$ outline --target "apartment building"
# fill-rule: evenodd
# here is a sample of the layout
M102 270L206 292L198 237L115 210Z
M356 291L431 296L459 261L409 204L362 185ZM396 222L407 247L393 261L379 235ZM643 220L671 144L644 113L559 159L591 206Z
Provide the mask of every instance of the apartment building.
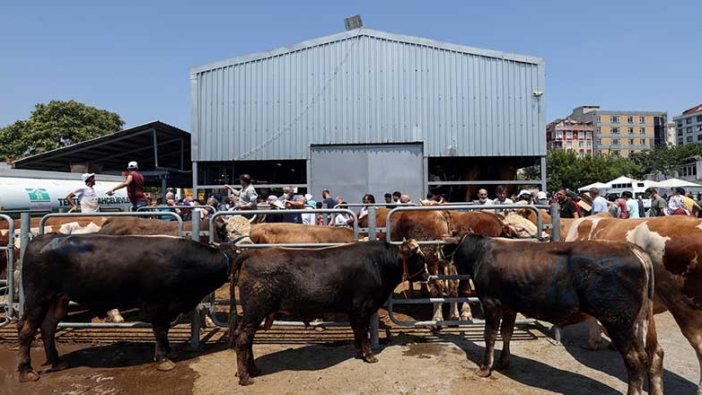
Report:
M609 154L627 157L632 153L639 152L657 146L665 145L666 137L666 131L667 113L658 111L617 111L603 110L598 106L589 105L575 108L569 118L579 121L592 123L594 130L593 139L593 148L594 154Z
M673 118L676 126L676 136L677 144L680 145L694 143L702 143L702 103L685 111L679 116Z
M562 149L574 152L581 157L594 154L593 149L593 126L591 122L584 122L566 118L568 119L558 119L552 122L547 125L547 150L558 149Z

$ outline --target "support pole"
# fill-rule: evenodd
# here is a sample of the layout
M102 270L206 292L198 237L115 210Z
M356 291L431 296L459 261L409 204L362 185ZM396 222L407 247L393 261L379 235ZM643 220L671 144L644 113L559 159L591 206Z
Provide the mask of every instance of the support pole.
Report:
M29 241L30 223L30 214L25 212L20 214L20 221L21 225L20 232L20 256L19 267L18 269L20 274L18 279L19 283L19 317L21 318L24 314L24 302L25 297L22 278L22 271L24 260L24 255ZM8 273L8 276L14 276L14 273ZM10 237L14 237L14 235L10 235Z
M199 303L192 312L191 319L191 340L190 345L191 349L196 350L200 347L200 337L201 321L199 311L200 313L200 306ZM200 213L201 209L195 207L192 211L192 233L191 237L193 241L200 242Z
M550 205L550 214L552 222L551 225L551 242L559 242L561 237L560 232L560 207L558 203L554 203ZM554 340L560 344L562 335L560 327L554 325L552 329L553 331Z
M376 350L380 348L379 339L379 320L378 313L376 312L371 316L370 325L370 345L372 349ZM374 240L377 238L376 221L376 206L368 206L368 240Z

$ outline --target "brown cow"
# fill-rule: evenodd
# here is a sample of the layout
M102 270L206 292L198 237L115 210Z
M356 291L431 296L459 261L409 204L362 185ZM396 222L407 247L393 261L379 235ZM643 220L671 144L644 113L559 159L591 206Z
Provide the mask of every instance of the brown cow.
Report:
M118 235L169 235L178 236L178 223L175 221L167 221L158 219L131 217L109 217L103 223L99 233L103 234ZM192 221L183 221L183 228L184 232L190 232L192 229ZM210 223L206 220L200 221L200 229L204 231L208 229Z
M571 226L577 219L565 218L559 218L560 230L560 239L564 240ZM520 209L515 211L519 214L528 219L533 223L537 225L537 220L536 215L533 210L525 209ZM588 221L600 218L612 218L612 214L607 211L578 219L576 221ZM539 210L542 216L542 220L544 224L552 224L552 220L550 214L546 210L540 209ZM551 228L543 230L549 235L551 235Z
M651 257L655 271L655 290L654 313L660 313L669 310L696 353L700 363L701 379L698 383L698 394L702 393L702 268L699 264L702 253L702 221L696 218L683 216L625 219L599 218L575 220L564 240L568 241L594 239L621 241L627 241L637 245L646 251ZM591 331L590 345L596 347L600 337L599 328L594 327Z
M354 241L353 231L349 228L333 227L287 223L261 223L251 225L251 230L250 239L256 244L279 244L302 243L348 243Z
M509 236L508 229L497 215L491 212L475 211L464 212L449 210L433 210L429 211L402 211L394 214L391 220L393 225L391 234L394 241L400 241L404 239L412 239L424 241L442 240L443 236L471 231L488 237ZM438 246L423 246L422 250L426 257L428 267L432 275L443 273L451 275L456 274L454 267L445 262ZM439 297L444 294L454 297L460 293L464 295L470 294L469 282L451 281L434 281L429 288L430 296ZM464 303L459 314L457 303L450 303L451 318L467 320L472 318L470 307L468 303ZM387 216L390 210L385 208L378 208L376 218L377 228L382 229L386 228ZM443 321L443 315L440 303L434 303L433 321ZM360 227L367 227L367 218L365 217L359 220ZM384 237L384 233L378 235Z

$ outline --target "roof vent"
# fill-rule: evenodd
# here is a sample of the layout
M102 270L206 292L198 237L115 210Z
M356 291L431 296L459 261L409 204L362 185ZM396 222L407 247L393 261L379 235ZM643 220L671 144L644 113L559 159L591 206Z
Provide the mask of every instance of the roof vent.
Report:
M352 30L359 29L363 27L363 24L360 15L355 15L344 20L345 26L346 31Z

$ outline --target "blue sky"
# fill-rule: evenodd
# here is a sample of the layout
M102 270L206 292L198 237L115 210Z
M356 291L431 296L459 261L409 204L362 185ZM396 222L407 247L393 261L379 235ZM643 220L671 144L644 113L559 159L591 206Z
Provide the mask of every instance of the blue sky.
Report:
M541 1L380 1L146 1L30 1L3 0L0 4L0 126L28 117L35 103L72 99L120 113L128 127L157 119L190 130L189 67L287 45L344 30L343 18L360 13L367 28L424 37L460 44L536 56L545 57L547 121L569 114L572 108L584 104L598 104L609 110L666 110L671 118L702 101L702 0Z

